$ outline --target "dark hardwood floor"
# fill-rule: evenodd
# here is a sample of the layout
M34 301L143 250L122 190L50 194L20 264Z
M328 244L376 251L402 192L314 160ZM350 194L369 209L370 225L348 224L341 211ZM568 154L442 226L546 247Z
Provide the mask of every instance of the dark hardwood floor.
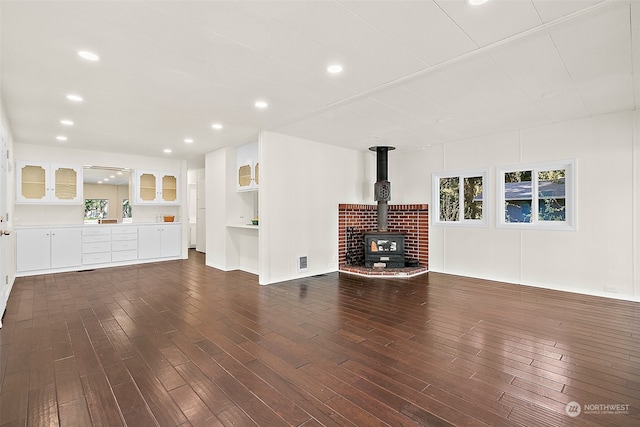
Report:
M373 425L478 426L640 426L640 304L432 273L404 279L371 279L337 273L260 287L255 276L241 272L223 272L204 266L204 255L192 251L187 260L16 279L0 333L0 426L262 426Z

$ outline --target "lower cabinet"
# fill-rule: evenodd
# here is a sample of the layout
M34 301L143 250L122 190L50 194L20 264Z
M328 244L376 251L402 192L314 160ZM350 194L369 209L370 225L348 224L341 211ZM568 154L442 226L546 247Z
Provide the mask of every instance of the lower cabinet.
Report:
M83 229L83 265L112 263L135 260L138 258L137 248L138 232L138 227L134 226L123 226L109 227L100 226Z
M109 263L111 262L111 229L106 227L102 228L97 227L82 229L82 265Z
M16 272L33 271L80 266L82 262L82 230L78 228L67 228L45 229L40 228L36 229L21 229L16 232Z
M159 259L180 257L182 253L181 223L168 224L161 223L156 225L119 225L115 226L105 225L77 227L27 228L16 229L16 275L29 275L29 273L38 273L79 270L83 268L107 267L113 265L131 264L139 260Z
M156 225L142 226L138 227L138 251L140 259L175 257L181 255L181 228L179 224L171 225L162 224L164 225Z
M130 261L138 259L138 227L132 226L121 226L112 228L111 254L112 262L117 262Z

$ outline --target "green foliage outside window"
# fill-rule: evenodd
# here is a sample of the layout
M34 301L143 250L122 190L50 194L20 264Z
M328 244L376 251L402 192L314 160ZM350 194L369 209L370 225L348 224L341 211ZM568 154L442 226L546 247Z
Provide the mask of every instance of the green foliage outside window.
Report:
M440 198L439 202L440 212L440 221L458 221L459 219L460 208L459 197L459 177L450 177L448 178L440 178Z
M122 206L122 218L132 218L132 207L129 199L123 199Z
M108 206L109 204L107 199L85 199L85 220L96 220L101 219L108 218Z

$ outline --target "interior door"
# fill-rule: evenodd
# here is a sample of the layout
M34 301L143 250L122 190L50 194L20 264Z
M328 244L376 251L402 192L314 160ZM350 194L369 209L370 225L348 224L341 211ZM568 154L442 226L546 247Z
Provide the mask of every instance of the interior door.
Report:
M7 154L8 144L5 130L0 123L0 328L2 325L2 317L6 307L9 291L7 264L8 219L7 194L7 184L9 176Z

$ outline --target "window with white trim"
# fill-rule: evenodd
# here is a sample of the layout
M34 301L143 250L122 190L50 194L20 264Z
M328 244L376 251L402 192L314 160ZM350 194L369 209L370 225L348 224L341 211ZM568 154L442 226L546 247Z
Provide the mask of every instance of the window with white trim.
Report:
M488 226L487 211L488 202L486 189L488 180L487 169L470 171L437 173L433 175L433 204L435 208L434 225Z
M498 203L497 208L498 226L505 227L529 229L552 229L575 230L576 220L575 161L563 161L522 165L497 169L498 192Z

